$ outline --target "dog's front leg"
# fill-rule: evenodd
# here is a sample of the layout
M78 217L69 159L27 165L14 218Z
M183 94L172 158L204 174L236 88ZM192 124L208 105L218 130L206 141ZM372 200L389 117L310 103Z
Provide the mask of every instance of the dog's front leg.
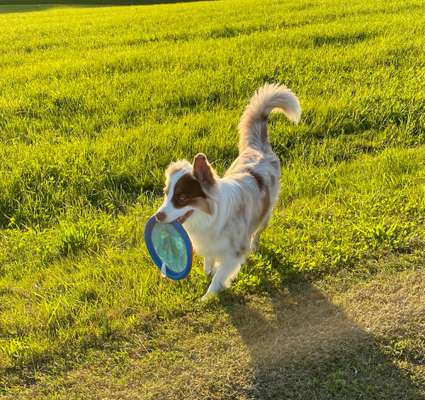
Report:
M243 261L243 259L239 257L229 257L221 261L220 261L217 267L217 271L213 277L210 285L202 300L204 300L226 288L228 288L240 269L241 264Z
M215 272L215 259L211 257L205 257L204 260L204 272L206 276L212 276Z

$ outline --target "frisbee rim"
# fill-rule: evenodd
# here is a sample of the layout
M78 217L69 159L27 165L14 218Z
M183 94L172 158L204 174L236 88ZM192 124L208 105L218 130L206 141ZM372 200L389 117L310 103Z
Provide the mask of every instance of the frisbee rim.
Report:
M188 235L186 231L180 223L174 221L170 223L175 228L180 235L184 242L185 248L187 252L187 261L183 271L179 272L173 271L169 266L164 263L165 267L165 276L173 280L179 280L184 278L188 275L190 271L192 266L193 256L193 251L192 244ZM160 270L163 274L163 262L157 253L154 246L152 239L152 233L154 226L159 223L155 220L155 216L152 216L147 222L145 226L144 235L145 243L149 253L154 263Z

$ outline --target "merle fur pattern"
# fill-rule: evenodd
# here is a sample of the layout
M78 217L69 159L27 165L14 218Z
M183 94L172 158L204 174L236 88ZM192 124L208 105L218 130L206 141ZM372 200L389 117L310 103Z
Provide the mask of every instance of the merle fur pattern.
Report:
M177 220L184 224L196 252L204 258L204 272L212 278L204 299L230 286L232 280L236 276L249 253L255 249L261 233L266 228L279 194L280 170L280 162L270 145L268 133L268 117L271 110L281 111L291 122L298 123L301 115L301 109L297 98L286 86L274 84L266 84L257 91L251 99L241 118L239 126L239 155L221 178L217 175L204 154L200 153L195 156L193 163L183 160L171 163L167 169L164 201L156 214L159 221L166 222Z

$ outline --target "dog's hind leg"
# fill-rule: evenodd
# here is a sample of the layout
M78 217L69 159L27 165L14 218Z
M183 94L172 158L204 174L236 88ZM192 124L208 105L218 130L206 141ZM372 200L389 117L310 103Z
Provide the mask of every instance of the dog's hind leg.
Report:
M252 236L251 241L250 247L251 251L256 251L258 246L259 240L262 233L266 228L269 222L272 213L272 209L266 216L265 216Z
M244 259L240 257L229 257L219 262L217 267L217 271L213 277L210 285L206 293L201 300L205 300L212 295L213 295L224 289L229 287L232 281L236 276Z

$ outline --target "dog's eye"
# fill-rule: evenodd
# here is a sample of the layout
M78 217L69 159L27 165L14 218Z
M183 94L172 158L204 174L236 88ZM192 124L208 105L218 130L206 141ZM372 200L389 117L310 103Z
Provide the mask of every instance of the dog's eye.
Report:
M186 195L182 194L180 194L179 196L178 194L178 199L181 201L185 201L187 199Z

